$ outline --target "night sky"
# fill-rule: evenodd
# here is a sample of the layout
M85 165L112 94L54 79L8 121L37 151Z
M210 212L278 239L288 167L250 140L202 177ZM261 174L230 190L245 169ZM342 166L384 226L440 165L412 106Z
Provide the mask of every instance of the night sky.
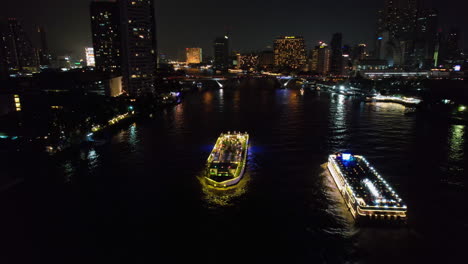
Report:
M376 26L376 12L383 6L384 0L334 0L330 1L316 0L261 0L239 0L233 1L211 0L155 0L156 10L159 52L174 57L180 55L184 47L202 47L205 54L212 55L212 41L217 36L222 36L227 29L231 31L232 49L244 52L260 50L272 45L273 38L280 35L301 35L305 37L308 49L321 40L329 42L334 32L343 32L344 42L349 44L364 43L372 44ZM15 17L23 19L26 30L32 34L31 38L37 46L38 38L33 32L34 25L44 25L48 33L48 41L52 53L58 55L67 54L83 58L84 46L91 46L91 39L89 11L89 0L1 0L0 17ZM466 10L461 4L467 0L428 0L426 5L437 8L440 12L440 20L442 28L446 29L452 25L464 27L465 44L468 43L468 17L464 14Z

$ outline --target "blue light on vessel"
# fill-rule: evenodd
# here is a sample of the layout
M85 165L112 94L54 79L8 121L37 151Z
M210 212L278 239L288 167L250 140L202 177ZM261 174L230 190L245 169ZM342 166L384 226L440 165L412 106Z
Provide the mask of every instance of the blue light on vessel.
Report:
M351 154L343 153L342 156L342 160L345 161L350 161L352 159L352 155Z

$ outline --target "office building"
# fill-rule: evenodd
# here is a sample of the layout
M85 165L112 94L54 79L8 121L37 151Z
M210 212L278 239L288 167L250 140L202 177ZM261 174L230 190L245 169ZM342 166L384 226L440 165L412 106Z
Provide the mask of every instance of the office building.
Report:
M367 45L365 44L357 44L353 49L351 55L351 59L353 63L353 64L357 64L358 61L364 60L368 56Z
M104 2L92 1L90 7L93 47L96 69L100 71L118 74L122 74L122 62L121 19L119 6L117 2Z
M29 38L25 32L20 21L14 18L10 18L6 21L2 21L2 39L3 44L2 48L3 58L3 63L8 71L22 73L28 73L37 72L39 68L39 59L37 50L33 46Z
M259 64L259 55L255 53L249 53L245 54L239 54L238 59L239 63L238 68L244 70L256 70Z
M87 47L86 49L85 47L86 64L89 67L95 67L95 60L94 49L89 47Z
M375 59L388 60L389 66L412 69L430 68L434 63L434 59L437 54L437 25L438 15L436 10L422 8L422 0L386 0L385 5L383 10L379 11L378 29L376 39L376 44Z
M316 73L323 75L327 75L330 71L331 55L331 51L329 47L326 43L322 42L319 42L319 46L318 44L311 52L309 64L309 70Z
M303 37L299 36L283 36L277 38L274 42L274 46L275 66L279 68L284 68L296 70L302 70L306 65L307 59L305 42Z
M128 93L132 96L142 96L155 93L155 85L157 64L156 29L154 10L154 0L120 0L122 28L122 36L123 76Z
M275 60L274 59L274 52L271 50L265 50L259 54L258 61L259 66L261 70L265 70L268 71L273 69Z
M200 48L186 48L186 62L189 64L197 64L202 63L202 49Z
M96 1L91 3L91 13L93 36L93 43L97 69L105 72L109 72L123 75L124 88L130 96L138 97L150 94L154 94L157 63L156 36L156 31L153 0L121 0L117 1L105 2Z
M225 71L230 68L231 64L230 62L229 37L229 36L227 35L223 37L217 37L214 41L214 62L213 67L217 70Z
M342 41L342 34L340 33L335 33L332 38L330 48L331 53L330 60L330 73L335 75L339 75L343 74L343 66L344 68L343 62Z
M39 35L40 40L39 57L40 66L45 67L49 66L50 62L51 56L49 52L46 33L45 28L40 26L40 27L37 28L37 31Z
M8 78L8 64L6 56L7 51L6 50L6 34L5 36L6 30L6 24L2 23L2 21L0 21L0 80L3 80Z

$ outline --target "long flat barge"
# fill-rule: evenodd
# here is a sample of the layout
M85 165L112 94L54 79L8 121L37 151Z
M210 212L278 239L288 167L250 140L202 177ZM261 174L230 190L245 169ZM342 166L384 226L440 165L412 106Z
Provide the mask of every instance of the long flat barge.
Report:
M338 153L329 156L328 168L353 217L357 220L379 220L406 221L407 215L407 207L395 191L369 163L363 156L355 155L344 153Z
M249 140L249 136L247 133L233 132L234 133L228 132L229 133L224 133L219 136L215 145L207 161L207 169L205 175L208 184L217 187L228 187L237 184L241 179L244 173L246 164Z

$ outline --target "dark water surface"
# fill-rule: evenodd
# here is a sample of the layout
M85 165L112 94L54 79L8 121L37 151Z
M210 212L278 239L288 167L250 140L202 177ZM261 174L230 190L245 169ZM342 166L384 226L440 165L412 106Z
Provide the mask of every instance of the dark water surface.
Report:
M467 209L467 128L421 116L404 116L404 106L390 103L364 103L354 98L336 94L308 91L302 96L298 90L275 90L268 81L250 80L243 83L240 88L189 94L181 104L157 114L153 119L143 120L116 130L104 137L110 141L106 145L78 151L53 160L33 155L19 160L3 153L5 163L0 170L6 176L20 179L18 184L0 192L1 234L0 263L314 263L449 263L465 255L468 224ZM325 170L328 154L346 150L366 156L407 203L409 210L409 226L396 228L356 226ZM202 173L207 158L219 134L231 130L250 132L251 141L246 175L237 188L217 192L203 184Z

